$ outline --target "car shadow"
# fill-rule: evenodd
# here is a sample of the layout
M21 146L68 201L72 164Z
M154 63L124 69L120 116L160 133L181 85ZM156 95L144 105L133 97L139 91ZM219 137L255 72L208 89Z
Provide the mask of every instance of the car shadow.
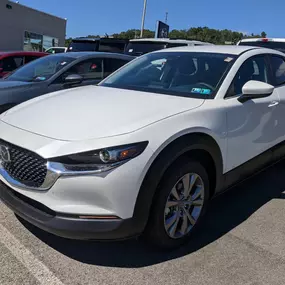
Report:
M181 257L194 252L202 248L218 239L233 229L238 226L264 205L273 199L285 199L285 191L284 168L284 164L278 164L235 187L214 199L209 207L209 211L199 229L189 243L185 246L179 249L172 251L159 251L150 247L138 240L132 240L117 242L101 242L79 241L61 238L45 232L18 218L22 224L38 238L59 252L75 260L88 264L111 267L135 268L148 266Z

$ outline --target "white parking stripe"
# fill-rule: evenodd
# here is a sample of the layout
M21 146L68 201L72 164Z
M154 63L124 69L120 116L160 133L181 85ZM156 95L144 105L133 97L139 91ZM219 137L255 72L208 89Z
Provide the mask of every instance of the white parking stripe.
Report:
M0 242L3 243L6 248L25 266L42 285L64 285L44 264L40 261L23 245L7 230L4 226L0 224Z

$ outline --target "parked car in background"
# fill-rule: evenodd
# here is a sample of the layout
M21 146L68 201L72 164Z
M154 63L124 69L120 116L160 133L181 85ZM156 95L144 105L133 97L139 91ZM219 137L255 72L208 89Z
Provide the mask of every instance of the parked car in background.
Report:
M44 52L53 54L56 53L62 53L66 52L67 48L65 47L52 47L48 49Z
M156 38L147 38L143 39L138 39L130 40L125 50L125 54L136 56L138 56L151 52L162 49L175 47L190 46L209 45L213 45L213 44L205 42L190 40L178 39Z
M274 49L282 52L285 53L285 38L252 38L248 39L244 39L238 42L237 45L250 46L261 47Z
M0 81L0 113L1 113L18 104L35 97L51 92L59 90L64 90L69 88L92 84L96 84L116 70L133 59L133 57L121 54L85 52L79 52L77 53L63 53L51 55L41 58L18 69Z
M67 52L91 51L103 52L120 53L124 53L125 48L128 42L129 41L124 39L106 38L76 38L72 40L67 49Z
M0 138L1 156L0 178L3 182L0 188L0 197L15 213L36 226L59 236L78 239L98 239L115 240L142 235L149 241L161 247L170 248L181 246L197 231L212 198L240 181L285 157L284 143L285 139L284 117L285 107L285 55L275 50L256 47L233 46L215 46L183 47L157 51L137 58L95 86L90 86L57 92L27 102L10 110L1 116L0 127ZM158 69L156 63L164 61L163 67ZM229 224L232 217L227 217ZM207 231L210 236L211 227Z
M21 66L41 57L48 55L48 53L38 52L18 51L20 52L0 52L0 78L1 78L7 74L20 67Z

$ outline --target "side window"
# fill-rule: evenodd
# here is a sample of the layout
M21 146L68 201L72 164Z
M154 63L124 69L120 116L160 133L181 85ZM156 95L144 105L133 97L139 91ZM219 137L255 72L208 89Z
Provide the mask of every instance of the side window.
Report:
M104 61L104 78L106 77L124 65L128 62L128 61L120 59L110 58L106 58Z
M271 63L273 75L274 82L276 86L282 85L285 84L285 59L281 58L283 57L271 56Z
M25 64L26 64L34 60L39 58L40 57L32 56L25 56Z
M66 52L65 51L65 49L61 49L57 48L59 49L54 49L54 53L57 53L55 54L60 53Z
M51 48L47 51L45 52L50 53L52 54L57 52L56 51L56 50L52 48Z
M244 62L238 71L229 89L226 97L230 97L240 95L242 94L242 88L244 84L251 80L254 80L263 82L268 83L269 79L269 75L268 70L266 63L265 57L263 56L257 56L248 59Z
M10 56L12 57L7 57L3 59L2 67L4 72L8 72L12 71L16 69L22 65L23 65L23 57L14 57Z
M80 74L84 79L85 80L93 80L102 79L103 77L103 60L99 58L96 58L92 59L86 60L76 64L69 69L69 70L64 73L62 78L64 78L71 74Z
M22 66L24 61L23 62L23 57L14 57L14 60L16 64L17 68L21 66Z

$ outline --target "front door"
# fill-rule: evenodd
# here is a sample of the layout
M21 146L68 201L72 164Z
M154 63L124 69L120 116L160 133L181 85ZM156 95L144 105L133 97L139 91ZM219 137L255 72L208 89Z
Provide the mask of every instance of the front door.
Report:
M260 155L274 146L280 141L281 132L278 132L279 124L279 105L280 101L276 89L269 97L249 100L243 103L239 102L238 98L242 93L242 87L247 81L254 80L271 83L269 68L266 61L266 56L259 55L248 59L243 64L238 71L233 81L225 100L227 112L226 116L227 122L227 153L226 170L229 171ZM272 158L272 154L270 151L265 158L266 161ZM260 158L260 163L263 163L261 155Z
M49 85L49 92L53 92L59 90L66 89L74 87L89 85L93 85L99 83L103 78L104 71L103 68L103 59L101 58L91 58L93 59L88 59L75 64L57 78L54 82ZM82 75L83 79L82 83L74 85L66 84L65 85L64 79L69 75L74 75L72 74L77 74Z

